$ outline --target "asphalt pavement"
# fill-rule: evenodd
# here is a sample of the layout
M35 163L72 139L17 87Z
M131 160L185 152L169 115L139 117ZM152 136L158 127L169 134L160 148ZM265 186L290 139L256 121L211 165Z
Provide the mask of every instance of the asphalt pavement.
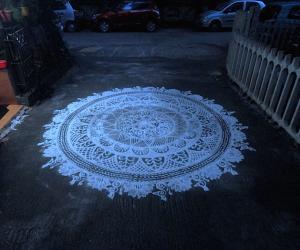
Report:
M66 75L57 83L52 96L33 107L22 124L9 134L8 138L0 147L0 249L118 249L122 250L133 249L139 250L156 249L184 250L197 249L300 249L300 202L300 159L299 148L288 135L264 116L254 104L241 94L232 82L226 76L225 64L227 48L232 36L230 32L197 32L187 29L163 29L155 33L135 32L115 32L104 34L87 31L65 34L64 38L69 47L74 59L74 65ZM38 145L43 139L44 125L50 123L55 110L62 109L75 100L108 90L136 86L151 86L177 89L194 93L209 99L213 99L227 110L234 111L237 119L249 129L245 131L249 143L256 151L244 151L245 158L236 168L238 175L226 174L218 180L209 183L209 192L196 188L173 194L166 202L153 195L138 199L123 194L111 199L103 192L95 190L85 185L70 185L70 179L59 174L57 170L40 168L49 160L42 156L42 148Z

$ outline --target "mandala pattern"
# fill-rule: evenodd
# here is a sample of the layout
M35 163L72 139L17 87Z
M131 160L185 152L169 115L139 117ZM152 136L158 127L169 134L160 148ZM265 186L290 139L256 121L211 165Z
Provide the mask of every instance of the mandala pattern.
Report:
M71 104L64 110L57 111L52 123L45 126L47 130L44 134L44 142L40 144L44 147L44 156L52 158L44 167L58 167L60 173L73 179L70 183L87 184L100 190L105 190L112 199L115 194L126 193L131 196L139 198L144 197L151 193L159 196L164 200L174 192L185 191L193 187L201 187L207 191L207 181L220 178L222 174L227 173L236 174L233 163L240 162L243 158L240 150L249 149L245 135L242 131L244 127L233 117L220 106L197 95L176 90L169 90L162 88L137 88L117 89L88 97Z

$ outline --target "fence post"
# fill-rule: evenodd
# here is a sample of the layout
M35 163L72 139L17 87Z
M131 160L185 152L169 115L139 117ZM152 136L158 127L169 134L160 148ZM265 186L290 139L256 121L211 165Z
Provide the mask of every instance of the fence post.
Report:
M275 121L283 128L300 144L300 56L300 36L299 28L288 23L281 24L271 23L258 23L258 11L252 9L249 14L239 12L234 27L234 36L229 48L227 60L227 69L229 77Z

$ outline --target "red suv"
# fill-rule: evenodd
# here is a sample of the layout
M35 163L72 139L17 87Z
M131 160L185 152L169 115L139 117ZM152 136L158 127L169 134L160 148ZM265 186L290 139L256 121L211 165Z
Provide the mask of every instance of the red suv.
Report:
M148 32L152 32L156 31L160 23L160 13L156 5L151 1L133 1L127 2L127 1L120 4L116 7L102 12L93 16L93 21L99 31L103 32L107 32L116 27L131 26L142 25Z

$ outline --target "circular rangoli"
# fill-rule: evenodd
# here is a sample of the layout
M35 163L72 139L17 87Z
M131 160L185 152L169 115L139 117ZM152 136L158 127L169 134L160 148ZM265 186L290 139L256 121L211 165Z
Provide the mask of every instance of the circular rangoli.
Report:
M175 192L182 192L194 187L201 187L207 191L207 181L220 178L224 173L236 174L233 164L239 162L244 158L240 150L249 149L245 135L242 131L244 127L229 113L214 102L188 92L161 88L137 88L118 89L93 95L70 104L67 108L56 112L51 124L45 126L44 142L40 144L44 147L44 156L52 158L44 167L57 167L62 175L72 177L71 183L86 184L97 189L106 191L111 199L116 194L126 193L131 196L139 198L152 194L159 195L163 200Z

